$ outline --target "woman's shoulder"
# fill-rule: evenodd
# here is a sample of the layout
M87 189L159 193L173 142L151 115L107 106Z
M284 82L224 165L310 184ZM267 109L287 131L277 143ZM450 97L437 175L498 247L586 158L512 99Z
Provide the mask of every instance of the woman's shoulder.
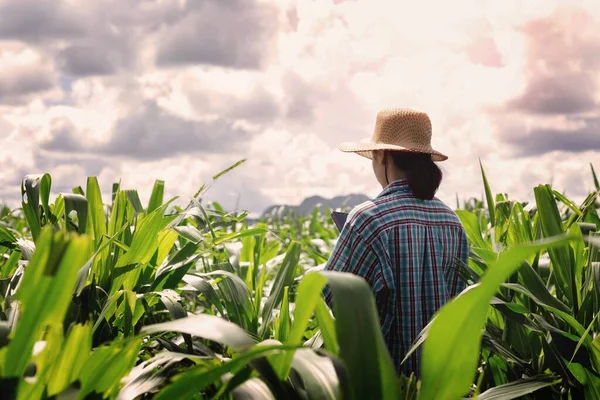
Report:
M368 224L373 222L374 218L378 211L379 205L374 200L368 200L354 207L349 213L347 219L347 223L352 227L360 227Z
M372 212L378 205L372 200L367 200L355 206L350 211L348 217L348 221L355 219L360 218Z

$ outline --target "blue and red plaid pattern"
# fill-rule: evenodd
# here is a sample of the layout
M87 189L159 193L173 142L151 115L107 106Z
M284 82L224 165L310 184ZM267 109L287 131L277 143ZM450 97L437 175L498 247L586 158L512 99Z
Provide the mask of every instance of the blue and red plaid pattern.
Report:
M430 321L436 311L450 299L462 291L466 286L460 277L456 260L468 262L469 248L466 234L455 212L437 198L430 200L421 200L415 197L404 179L390 183L374 200L363 203L352 210L328 261L325 266L326 270L349 272L363 277L373 289L380 318L382 332L398 373L420 375L421 346L402 366L402 361L419 333ZM331 295L328 286L324 292L327 303L331 304Z

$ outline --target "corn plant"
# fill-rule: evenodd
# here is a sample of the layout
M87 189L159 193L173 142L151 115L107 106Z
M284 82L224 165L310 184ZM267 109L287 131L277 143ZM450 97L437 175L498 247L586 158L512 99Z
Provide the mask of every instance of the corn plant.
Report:
M539 185L534 190L536 201L534 207L510 200L505 194L493 197L482 166L487 208L483 214L472 210L459 210L458 214L466 229L472 247L469 265L463 265L463 275L471 285L459 296L443 308L424 331L416 346L423 345L423 389L419 395L423 398L459 398L466 395L481 399L522 397L600 399L600 324L598 320L600 285L600 242L595 233L600 227L596 205L598 191L591 193L579 207L549 185Z
M62 397L127 399L146 398L291 398L363 398L370 393L380 398L392 398L416 392L416 380L396 377L380 332L373 297L365 280L351 275L310 270L327 257L327 249L316 245L310 235L321 235L317 239L330 241L336 235L318 213L292 233L286 226L273 227L264 221L250 227L245 221L247 213L227 213L218 203L207 205L201 200L208 187L203 185L184 207L173 204L175 199L164 200L164 183L158 180L145 207L136 192L114 184L110 203L105 205L96 177L89 177L86 185L58 195L51 204L51 176L47 174L23 179L21 218L4 211L0 231L2 310L0 317L0 387L5 398L30 399ZM340 307L331 312L321 297L323 285L330 284L336 303L359 302L357 308ZM366 367L371 379L361 379ZM219 178L231 168L213 177Z

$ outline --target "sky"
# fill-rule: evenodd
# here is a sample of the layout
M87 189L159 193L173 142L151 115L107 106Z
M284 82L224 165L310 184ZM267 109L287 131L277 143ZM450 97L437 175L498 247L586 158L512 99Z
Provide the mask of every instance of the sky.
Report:
M166 195L187 199L216 173L239 160L248 159L242 166L220 179L207 194L207 199L259 213L271 204L296 204L312 194L327 197L357 193L375 196L380 192L368 159L336 150L339 142L369 140L378 110L385 108L413 108L428 113L433 125L432 146L450 157L440 164L445 176L437 196L454 207L456 195L461 199L483 195L479 161L483 163L493 191L507 193L515 200L531 199L533 186L547 182L575 199L582 199L593 187L589 164L600 168L600 12L596 1L520 0L412 0L0 0L0 201L19 205L21 181L26 174L51 173L55 195L86 183L87 176L97 176L108 201L111 184L120 180L124 188L137 189L145 202L156 179L165 180Z

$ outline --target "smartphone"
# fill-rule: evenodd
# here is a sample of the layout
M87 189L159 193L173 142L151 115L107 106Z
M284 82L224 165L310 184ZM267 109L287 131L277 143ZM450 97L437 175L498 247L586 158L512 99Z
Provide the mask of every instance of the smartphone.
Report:
M332 212L332 218L338 229L341 232L346 221L348 216L348 213L333 211Z

